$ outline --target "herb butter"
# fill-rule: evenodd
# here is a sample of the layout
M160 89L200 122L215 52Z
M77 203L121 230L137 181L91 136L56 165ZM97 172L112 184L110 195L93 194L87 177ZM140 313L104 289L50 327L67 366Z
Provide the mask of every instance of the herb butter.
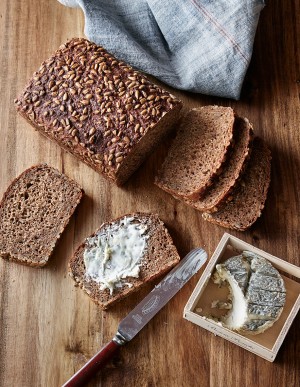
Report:
M87 276L99 284L101 290L108 288L111 295L114 289L127 285L124 279L128 277L139 277L141 261L146 249L147 241L148 237L147 232L147 226L139 222L132 217L126 217L117 224L111 224L103 230L100 230L95 236L88 238L83 255L86 272Z

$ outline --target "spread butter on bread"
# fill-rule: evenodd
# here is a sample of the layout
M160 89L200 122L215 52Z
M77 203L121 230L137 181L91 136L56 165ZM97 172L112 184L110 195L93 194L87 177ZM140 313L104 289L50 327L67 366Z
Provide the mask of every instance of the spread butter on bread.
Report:
M171 238L164 224L156 215L141 213L132 213L103 224L96 232L85 240L77 249L69 261L70 274L75 281L101 308L106 309L167 271L179 262L180 258Z

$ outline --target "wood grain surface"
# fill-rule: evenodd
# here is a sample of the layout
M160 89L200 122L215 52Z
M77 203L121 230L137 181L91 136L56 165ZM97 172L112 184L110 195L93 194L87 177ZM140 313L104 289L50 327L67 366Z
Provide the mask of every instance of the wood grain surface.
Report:
M86 195L63 235L48 266L37 270L0 259L0 387L60 386L102 346L112 338L120 320L151 290L149 286L107 312L103 312L79 289L75 288L67 273L67 261L77 245L103 222L132 211L157 212L168 227L181 256L196 246L204 246L211 255L225 230L203 221L199 212L179 202L153 185L154 175L166 152L168 141L160 146L123 188L117 188L86 166L34 131L15 111L13 100L39 65L63 42L74 36L83 36L84 20L81 11L64 7L54 0L0 0L1 67L0 98L0 195L2 195L10 181L27 167L40 162L46 162L64 172L82 185ZM300 187L300 111L299 107L300 77L300 5L298 1L288 0L268 3L262 13L256 37L253 57L244 85L241 101L236 101L172 91L183 100L186 108L210 104L232 106L240 115L248 117L254 126L255 132L266 140L273 152L272 181L265 210L251 230L244 233L231 232L236 236L289 262L299 265ZM91 386L185 386L221 387L234 386L300 386L299 314L296 318L274 363L270 363L196 326L182 318L183 309L200 276L199 272L184 288L106 368Z

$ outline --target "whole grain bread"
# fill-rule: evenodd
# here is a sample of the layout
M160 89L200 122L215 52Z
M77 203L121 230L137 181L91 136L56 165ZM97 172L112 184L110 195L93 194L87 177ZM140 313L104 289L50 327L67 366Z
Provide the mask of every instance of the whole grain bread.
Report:
M121 217L101 225L99 229L79 246L70 260L69 265L71 276L75 281L90 297L94 301L104 309L108 308L114 304L164 273L179 262L180 258L171 238L166 228L163 223L156 215L141 213L133 213ZM101 290L99 283L87 275L84 257L84 252L89 246L91 240L100 233L104 234L105 238L109 239L111 231L111 227L127 227L121 224L128 218L133 219L132 221L146 227L147 241L140 262L140 270L138 278L130 277L122 279L123 286L120 288L114 288L112 295L108 288Z
M0 203L0 256L7 259L31 266L44 266L47 262L60 236L67 224L76 207L80 202L83 192L77 183L55 169L44 164L41 164L30 168L26 170L10 184Z
M256 137L253 142L252 150L249 162L245 171L241 179L238 183L231 195L231 200L222 205L217 212L211 213L202 213L204 219L221 226L242 231L250 227L259 217L264 206L270 181L271 169L271 154L265 143L260 138Z
M202 197L196 201L189 200L185 200L185 202L200 211L212 212L216 211L219 205L228 198L238 179L243 173L248 161L250 152L253 135L252 127L248 119L236 116L234 126L234 135L232 144L227 157L220 170L218 175L213 181L212 185L207 189Z
M234 111L229 107L209 106L205 106L200 108L190 110L183 118L178 129L177 135L172 144L160 171L156 177L155 182L159 187L177 197L196 201L202 196L205 191L211 184L214 178L218 172L225 159L233 137L234 116Z
M124 183L160 141L178 119L182 103L169 93L151 82L143 75L128 65L118 60L101 47L85 39L74 38L59 48L34 74L22 93L15 101L17 111L42 134L55 142L94 169L119 185Z

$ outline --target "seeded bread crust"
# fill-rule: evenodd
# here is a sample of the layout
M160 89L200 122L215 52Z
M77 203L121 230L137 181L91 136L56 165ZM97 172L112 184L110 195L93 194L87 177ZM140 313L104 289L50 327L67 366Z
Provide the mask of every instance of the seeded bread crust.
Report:
M119 61L101 47L85 39L74 38L59 48L34 74L25 89L15 101L17 111L42 134L55 142L94 169L119 185L123 184L138 167L178 119L182 103L169 93L149 81L146 77L123 62Z
M226 160L222 166L220 172L211 185L206 191L202 198L196 201L185 200L185 202L200 211L213 212L217 211L218 207L227 200L231 201L232 197L230 194L238 180L243 174L248 162L251 151L251 146L253 138L253 129L248 119L236 116L234 126L234 134L233 141Z
M206 190L212 183L214 178L218 173L221 166L226 159L227 153L233 138L234 112L230 107L208 106L190 110L183 118L179 127L177 135L173 142L166 158L159 173L155 180L155 184L164 190L176 197L195 201L202 197Z
M0 203L0 257L30 266L42 267L47 263L54 249L56 244L82 197L83 191L77 183L55 169L45 164L41 164L27 169L10 184L3 197Z
M103 230L113 224L116 224L125 217L132 217L141 223L147 225L149 230L147 244L147 248L142 258L141 263L139 278L128 277L125 282L130 283L132 287L124 285L121 289L116 288L111 296L108 289L100 290L99 284L85 275L85 266L83 258L83 254L86 246L87 239L79 246L69 261L69 271L71 276L75 281L89 296L89 297L103 309L110 307L125 297L138 290L145 285L169 270L179 262L180 258L167 229L157 215L141 213L134 213L125 215L109 222L102 224L100 228L88 238L94 237L99 230Z
M203 218L211 222L227 228L243 231L249 228L260 216L265 203L270 182L271 170L271 153L262 139L256 137L254 140L250 160L243 176L235 188L232 194L232 201L224 203L217 212L211 213L202 213Z

